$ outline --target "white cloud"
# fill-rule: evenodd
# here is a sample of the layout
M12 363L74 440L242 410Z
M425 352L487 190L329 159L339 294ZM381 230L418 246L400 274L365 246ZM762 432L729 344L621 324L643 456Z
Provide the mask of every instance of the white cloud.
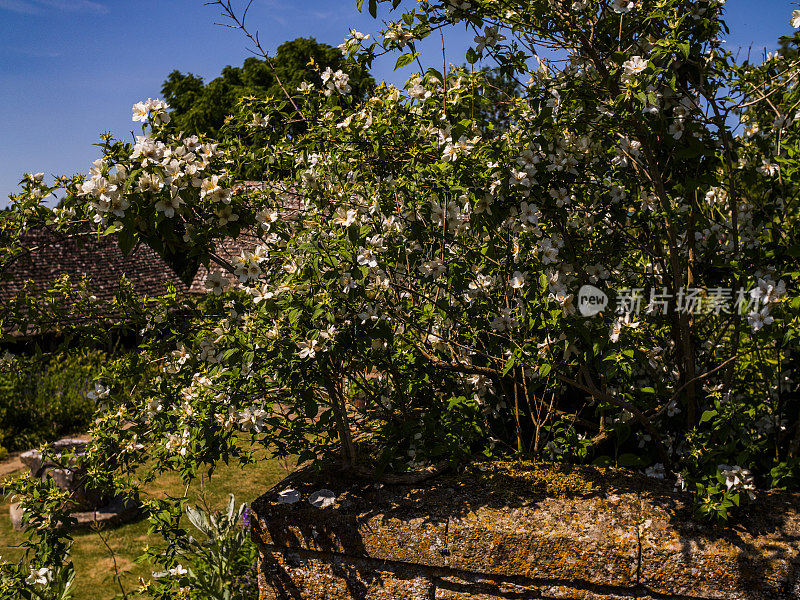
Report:
M22 14L43 14L51 10L56 10L64 12L78 12L100 14L108 14L109 8L102 3L91 0L0 0L0 9L3 9Z

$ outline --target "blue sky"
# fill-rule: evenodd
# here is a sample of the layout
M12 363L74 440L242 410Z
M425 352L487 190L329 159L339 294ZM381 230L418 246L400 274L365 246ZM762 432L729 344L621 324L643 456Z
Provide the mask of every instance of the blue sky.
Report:
M0 106L5 108L0 124L0 206L4 205L23 173L43 171L47 176L85 171L100 152L93 145L106 129L118 136L131 135L131 105L142 98L159 97L161 84L173 68L198 74L208 80L218 75L226 64L240 65L248 54L241 33L214 24L218 19L218 8L204 5L203 0L0 0ZM272 51L283 41L306 35L336 46L352 27L371 34L379 26L369 15L357 13L355 0L254 0L249 17L250 25L259 30L263 44ZM787 21L796 3L783 0L727 0L727 20L733 33L726 37L731 48L752 46L754 53L774 49L778 37L793 31ZM454 30L447 39L447 60L461 65L468 39L462 30ZM397 83L407 75L405 70L393 74L394 58L378 63L373 71L376 78ZM441 51L438 35L428 49L429 65L441 65Z

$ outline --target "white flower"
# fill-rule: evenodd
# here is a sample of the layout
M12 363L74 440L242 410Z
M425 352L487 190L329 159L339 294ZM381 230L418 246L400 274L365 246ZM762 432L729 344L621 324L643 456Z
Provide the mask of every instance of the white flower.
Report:
M132 108L132 120L135 122L145 122L149 115L149 109L147 105L143 102L139 102L134 104Z
M515 271L510 281L510 286L514 289L521 289L525 284L526 273L521 272L519 271Z
M220 200L225 203L230 203L230 192L218 184L222 176L218 175L214 175L210 179L204 180L200 183L200 197L203 198L207 196L214 200Z
M532 203L522 202L519 208L519 215L521 220L525 223L533 225L537 224L541 215L540 211L536 205Z
M269 122L269 117L262 117L256 114L252 114L252 119L250 125L254 127L267 127Z
M162 190L164 186L164 180L158 173L143 173L138 182L138 188L140 192L158 192Z
M762 159L762 165L757 168L757 171L762 174L771 177L777 175L779 171L779 166L776 164L771 162L767 159Z
M524 170L520 170L512 169L509 179L509 185L515 186L530 187L532 183L528 171Z
M175 212L184 202L178 193L173 191L168 199L163 197L156 202L155 207L158 212L163 212L167 218L174 218Z
M479 35L474 38L474 41L478 44L476 50L478 54L482 53L485 47L492 47L501 41L505 40L506 37L498 33L499 29L499 26L487 26L484 31L484 35Z
M443 151L442 160L446 162L454 162L459 158L460 152L458 146L454 144L450 140L445 146Z
M324 92L326 96L330 96L335 91L342 95L350 93L351 87L349 84L349 75L338 69L335 73L329 66L321 75L322 81L325 87Z
M205 283L206 288L213 292L216 295L220 295L225 292L228 285L228 281L220 271L213 271L207 277Z
M255 305L263 301L271 299L275 296L275 293L270 289L269 284L265 283L262 287L255 289L249 292L253 295L253 301Z
M611 8L615 13L620 14L624 14L629 12L634 9L635 5L634 1L628 0L612 0Z
M299 92L304 94L308 93L315 88L314 87L314 86L307 82L303 81L297 89Z
M771 278L759 278L757 286L750 291L751 298L763 304L773 303L785 295L786 291L785 281L781 280L776 284Z
M632 78L645 70L648 65L648 61L640 56L633 56L624 62L623 62L622 66L626 78Z
M53 577L52 569L47 567L38 568L30 567L30 574L26 579L26 583L30 585L46 585L52 581Z
M544 449L550 456L550 460L555 460L556 456L560 455L561 453L556 443L551 440L545 445Z
M335 326L331 324L325 329L320 330L319 337L325 340L330 340L334 338L337 332Z
M182 565L178 564L177 566L168 570L168 574L173 577L180 577L188 573L187 569L185 569Z
M339 70L334 76L334 84L337 91L341 94L347 94L351 92L351 87L349 84L349 75Z
M638 322L631 322L631 317L630 313L626 313L625 315L616 317L612 325L609 337L610 341L616 343L618 340L623 327L637 328L640 323Z
M790 22L791 26L795 28L800 28L800 10L795 10L793 11Z
M260 433L263 429L266 423L266 419L268 415L267 411L255 406L251 407L248 407L239 412L237 418L240 429L245 432L253 432Z
M165 446L165 450L173 450L177 449L180 455L183 456L187 455L189 440L189 433L188 429L184 429L181 435L175 434L168 434Z
M340 284L342 285L342 289L343 293L349 293L350 289L351 290L358 286L352 277L350 272L344 272L340 279Z
M422 263L418 268L422 275L428 277L438 278L445 273L447 269L439 260L433 260Z
M551 264L558 261L559 248L549 239L545 239L540 242L538 249L541 255L540 258L544 265Z
M773 317L769 315L769 307L765 306L761 311L753 311L748 314L747 319L751 327L753 332L757 332L766 325L770 325L774 321Z
M172 352L178 363L182 365L191 359L192 355L183 343L181 343L176 350Z
M718 467L718 469L725 479L727 489L737 491L745 491L751 500L755 500L755 491L754 479L751 473L748 469L743 469L740 465L732 466L721 464Z
M319 348L317 340L299 341L297 344L299 348L298 356L302 359L309 358L315 358L318 347Z
M469 287L475 294L482 293L487 293L491 288L494 283L493 277L478 272L474 281L470 282Z
M342 226L343 227L348 227L357 221L358 212L354 209L346 209L340 206L337 209L333 220L333 224Z
M265 208L260 211L256 213L255 217L261 228L267 231L270 229L272 223L277 222L279 215L277 211Z
M86 394L86 396L89 400L96 401L108 397L110 393L110 388L107 387L98 382L95 382L94 389Z
M500 332L512 329L518 325L518 321L513 317L511 308L501 308L499 311L499 315L494 318L491 323L491 327L496 331Z
M549 299L558 302L562 309L562 315L567 316L575 313L574 303L573 305L574 296L563 291L557 291L559 292L549 294Z
M571 199L569 191L565 188L552 188L549 190L549 194L556 202L557 206L562 207L565 205L570 203Z
M228 223L238 221L239 215L235 213L230 205L225 205L215 211L218 218L218 222L219 226L224 226Z
M361 249L357 257L357 261L359 265L364 266L373 267L371 268L377 267L377 260L372 250L368 248L361 248Z
M132 121L146 122L152 114L153 118L153 125L168 124L171 120L168 112L169 106L162 100L148 98L148 100L143 102L139 102L133 105L132 110Z
M404 45L406 41L413 37L411 32L404 30L401 23L394 23L391 28L387 30L383 37L385 41L396 41L400 46Z

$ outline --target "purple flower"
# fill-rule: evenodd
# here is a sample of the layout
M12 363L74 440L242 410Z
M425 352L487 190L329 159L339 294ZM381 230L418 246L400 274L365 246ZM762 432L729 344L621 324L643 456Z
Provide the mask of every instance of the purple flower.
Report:
M246 507L243 513L243 527L245 531L249 534L251 534L257 522L257 519L254 512L248 507Z

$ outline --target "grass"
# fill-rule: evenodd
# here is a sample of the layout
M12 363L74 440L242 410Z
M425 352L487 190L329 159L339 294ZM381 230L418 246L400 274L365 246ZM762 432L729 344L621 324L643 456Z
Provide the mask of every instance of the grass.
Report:
M97 532L75 533L72 557L76 570L74 593L75 600L108 600L120 595L120 588L114 577L116 559L116 566L122 576L122 584L128 594L139 588L139 579L149 580L154 569L151 564L136 564L135 561L146 545L155 546L161 542L161 537L147 534L148 524L145 519L101 532L114 554L113 558ZM231 492L236 496L237 503L250 502L288 474L291 465L272 459L265 459L258 463L247 467L221 465L210 478L194 482L187 490L175 474L165 474L146 488L142 497L182 496L185 492L191 501L196 500L201 488L210 506L223 508ZM19 544L24 540L24 535L12 529L8 511L10 502L6 500L0 504L0 555L6 560L17 561L22 554Z

